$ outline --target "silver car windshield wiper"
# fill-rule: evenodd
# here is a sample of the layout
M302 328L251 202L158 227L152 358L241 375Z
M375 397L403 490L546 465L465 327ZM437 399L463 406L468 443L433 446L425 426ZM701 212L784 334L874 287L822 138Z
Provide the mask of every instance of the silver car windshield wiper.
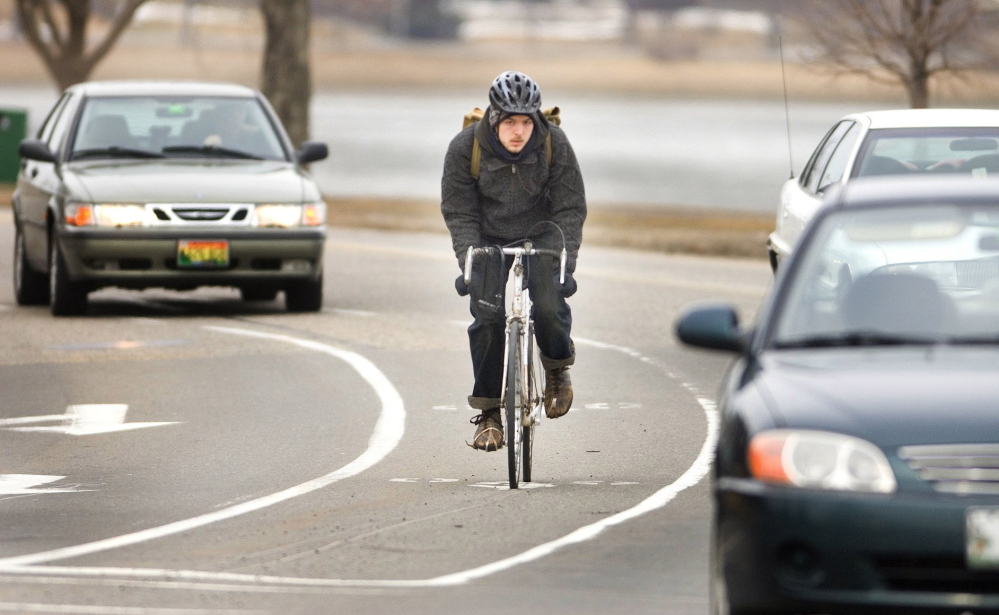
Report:
M157 152L127 147L112 146L104 148L92 148L74 151L72 154L73 159L92 157L116 157L139 158L164 158L163 154Z
M848 347L879 346L920 345L928 345L937 344L944 341L937 337L925 337L866 331L856 331L837 334L814 336L780 341L774 343L774 347L779 349L798 348Z
M199 153L211 156L218 156L244 159L261 160L261 157L243 151L221 147L211 146L179 145L181 146L170 146L162 148L164 153Z

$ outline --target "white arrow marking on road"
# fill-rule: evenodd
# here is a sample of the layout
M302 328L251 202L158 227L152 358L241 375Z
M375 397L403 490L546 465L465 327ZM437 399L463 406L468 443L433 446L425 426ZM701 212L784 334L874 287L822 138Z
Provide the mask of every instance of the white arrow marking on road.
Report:
M15 474L10 474L6 475L0 475L0 496L11 495L28 495L52 493L64 493L82 491L78 489L69 488L63 489L58 488L40 489L33 489L38 485L55 482L66 477L62 476L34 475Z
M147 422L125 423L125 418L128 408L128 404L79 404L68 406L65 415L51 415L32 417L22 417L7 419L0 419L0 427L13 431L61 433L78 436L130 430L174 424L176 422ZM64 425L54 426L9 427L9 425L26 424L62 421Z

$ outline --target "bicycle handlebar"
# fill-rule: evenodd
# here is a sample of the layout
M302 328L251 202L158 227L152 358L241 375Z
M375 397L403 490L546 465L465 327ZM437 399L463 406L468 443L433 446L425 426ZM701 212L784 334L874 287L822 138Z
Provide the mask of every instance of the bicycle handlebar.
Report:
M504 255L521 256L551 256L560 258L560 268L559 283L564 285L567 259L567 249L556 250L534 247L531 241L526 241L523 246L503 247L502 248L491 246L476 248L469 246L466 256L464 271L464 281L467 286L471 281L471 273L474 256L494 252L500 249Z

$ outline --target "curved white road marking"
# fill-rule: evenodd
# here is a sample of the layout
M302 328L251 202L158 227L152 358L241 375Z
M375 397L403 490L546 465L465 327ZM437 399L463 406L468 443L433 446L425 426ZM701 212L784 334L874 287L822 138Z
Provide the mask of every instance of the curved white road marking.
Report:
M401 396L389 380L374 364L359 354L317 342L288 336L234 328L209 326L204 329L225 333L285 342L339 358L355 369L375 391L381 401L382 409L365 452L345 466L331 473L273 494L203 515L132 533L88 543L31 554L0 559L0 569L5 570L9 567L33 565L75 557L127 546L175 534L252 512L302 495L363 472L382 460L397 446L404 433L406 413Z
M706 436L698 455L692 464L677 480L654 493L634 507L578 529L562 537L534 547L520 554L468 570L426 579L400 580L326 579L169 569L98 567L36 566L14 561L19 558L0 559L0 573L16 575L59 575L79 578L82 585L88 579L142 579L142 586L184 590L291 593L307 588L425 588L459 585L504 571L542 558L568 546L594 539L607 529L619 525L665 506L683 491L699 483L710 470L719 431L719 417L714 400L700 394L696 387L683 381L658 361L630 348L577 338L575 343L620 352L663 370L670 379L676 380L695 397L705 414L707 425ZM247 330L207 327L214 330L286 341L325 352L335 349L321 344L284 336L251 332ZM73 580L62 578L52 581L70 584Z

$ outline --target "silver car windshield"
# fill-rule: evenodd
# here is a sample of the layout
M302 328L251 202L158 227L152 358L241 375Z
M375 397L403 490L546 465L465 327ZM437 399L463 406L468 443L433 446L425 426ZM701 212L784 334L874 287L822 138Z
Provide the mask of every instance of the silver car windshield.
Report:
M71 152L71 159L142 158L216 158L282 160L287 159L279 137L259 102L253 98L211 97L192 97L176 98L130 96L126 97L97 97L87 99L81 112Z
M951 205L894 207L874 210L836 212L822 220L812 241L802 246L801 259L790 280L771 342L778 347L802 347L901 344L999 344L999 204L993 207L964 207Z

